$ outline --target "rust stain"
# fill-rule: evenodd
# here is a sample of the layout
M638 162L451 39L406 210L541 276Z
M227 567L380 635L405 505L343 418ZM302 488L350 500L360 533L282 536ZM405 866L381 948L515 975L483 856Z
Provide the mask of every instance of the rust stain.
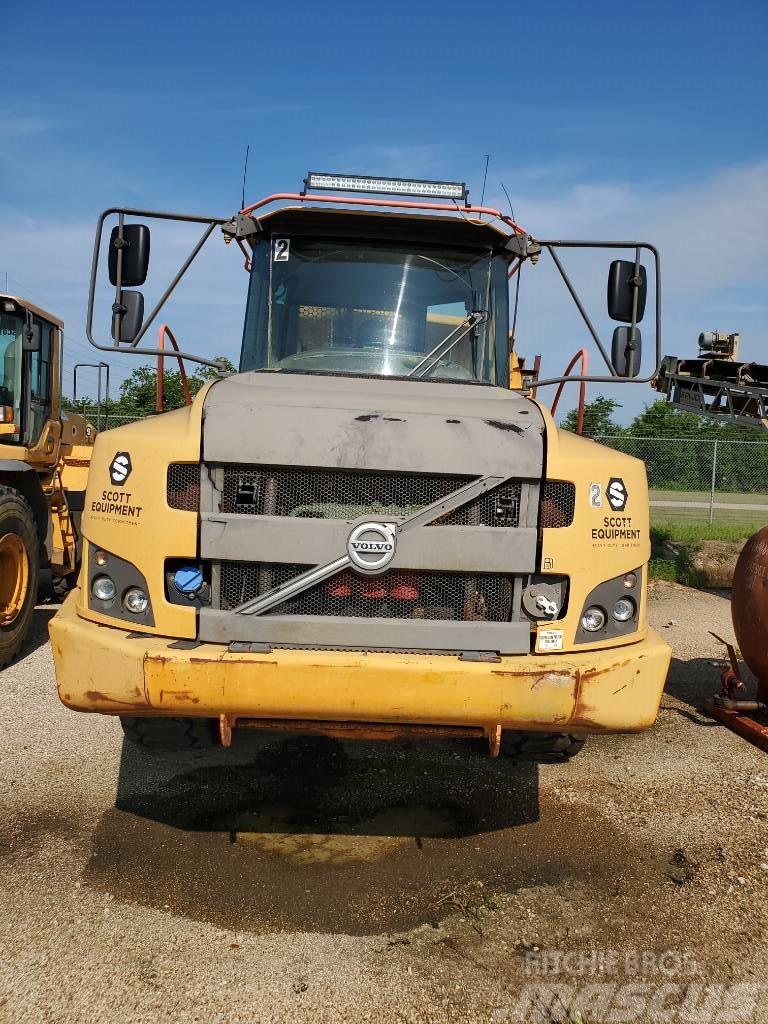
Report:
M588 669L582 672L582 678L585 682L589 682L605 674L613 672L629 665L633 659L625 659L624 661L615 663L599 669L598 668Z
M145 701L134 702L122 701L117 700L99 691L85 691L84 697L89 701L93 703L108 703L126 707L137 708L144 708L147 706Z
M199 703L200 698L193 696L190 692L185 690L181 691L160 690L160 701L163 702L164 697L175 698L178 702L188 701L195 704Z
M227 651L219 657L215 658L210 658L190 657L189 662L193 664L205 665L224 664L228 666L239 664L247 665L251 667L258 667L264 665L277 665L279 662L272 660L268 661L262 660L251 660L247 658L237 658L224 655L228 653Z

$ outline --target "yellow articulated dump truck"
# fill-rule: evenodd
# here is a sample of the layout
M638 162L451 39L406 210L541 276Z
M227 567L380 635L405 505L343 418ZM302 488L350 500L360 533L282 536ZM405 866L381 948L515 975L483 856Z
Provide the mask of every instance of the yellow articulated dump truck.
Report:
M248 277L239 373L214 379L188 406L97 437L83 516L84 554L79 584L50 625L60 698L71 709L120 716L128 738L152 748L228 744L235 729L306 731L351 738L464 737L486 740L492 755L567 760L591 733L644 731L656 717L671 651L647 625L646 596L649 530L646 474L641 462L559 429L537 392L565 381L642 382L640 332L648 288L641 254L650 253L655 272L656 356L660 350L659 254L647 243L539 241L497 210L470 205L464 184L310 173L301 192L270 195L228 219L111 208L98 221L88 314L88 337L97 348L146 357L158 354L141 340L185 270L217 228L243 252ZM551 256L607 366L603 375L543 378L527 370L510 334L509 282L544 255ZM608 273L608 313L617 323L610 349L603 344L562 263L564 249L619 249ZM199 223L203 234L147 318L142 290L149 268L150 221ZM94 337L94 298L103 248L115 293L109 341ZM180 351L178 356L216 365L210 354Z
M19 652L30 627L37 592L39 569L50 566L54 588L60 595L74 584L79 565L81 516L94 435L93 429L81 416L60 410L60 384L63 324L59 319L18 296L0 294L0 668L6 666Z

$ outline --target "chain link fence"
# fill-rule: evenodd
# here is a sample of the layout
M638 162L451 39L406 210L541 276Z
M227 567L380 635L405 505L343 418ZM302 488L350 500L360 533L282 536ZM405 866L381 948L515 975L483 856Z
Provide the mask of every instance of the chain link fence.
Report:
M657 524L673 520L694 523L728 523L758 527L768 523L768 441L744 441L715 439L640 437L625 435L602 435L594 438L600 443L643 460L647 466L652 520Z
M78 402L77 407L74 411L84 416L95 428L99 432L140 420L146 418L145 416L127 415L123 415L112 413L107 413L95 406L82 405Z

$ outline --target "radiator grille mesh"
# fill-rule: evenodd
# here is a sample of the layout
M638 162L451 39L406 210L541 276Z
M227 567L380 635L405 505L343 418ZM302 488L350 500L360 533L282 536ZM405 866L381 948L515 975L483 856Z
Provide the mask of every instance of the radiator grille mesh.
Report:
M270 610L266 615L308 615L398 619L508 621L512 613L513 593L512 579L506 575L490 573L470 574L439 571L392 570L376 577L364 577L350 570L345 570ZM231 610L300 574L310 567L305 565L257 563L227 561L220 563L220 608Z
M170 508L192 511L198 511L200 503L200 465L196 463L175 463L168 466L167 483L167 501Z
M546 528L558 528L567 527L572 524L575 508L575 486L572 482L560 481L546 481L542 487L541 502L541 527Z
M451 475L441 476L363 471L300 469L284 467L262 467L232 465L224 467L221 509L225 513L353 520L364 515L406 517L445 497L476 478L468 475ZM435 525L464 525L519 526L522 482L514 481L475 499L463 507L441 518Z

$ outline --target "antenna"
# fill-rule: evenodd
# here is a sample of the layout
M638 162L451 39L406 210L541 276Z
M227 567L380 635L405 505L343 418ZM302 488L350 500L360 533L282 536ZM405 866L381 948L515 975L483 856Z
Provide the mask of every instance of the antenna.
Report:
M485 165L484 172L480 205L482 207L484 204L484 199L487 179L488 169L490 158L490 154L485 154Z
M503 182L500 182L501 187L507 199L510 209L512 220L516 222L515 219L514 211L509 194L506 187Z
M248 164L249 150L249 143L246 147L242 184L242 195L241 210L245 208L245 191L247 171Z

